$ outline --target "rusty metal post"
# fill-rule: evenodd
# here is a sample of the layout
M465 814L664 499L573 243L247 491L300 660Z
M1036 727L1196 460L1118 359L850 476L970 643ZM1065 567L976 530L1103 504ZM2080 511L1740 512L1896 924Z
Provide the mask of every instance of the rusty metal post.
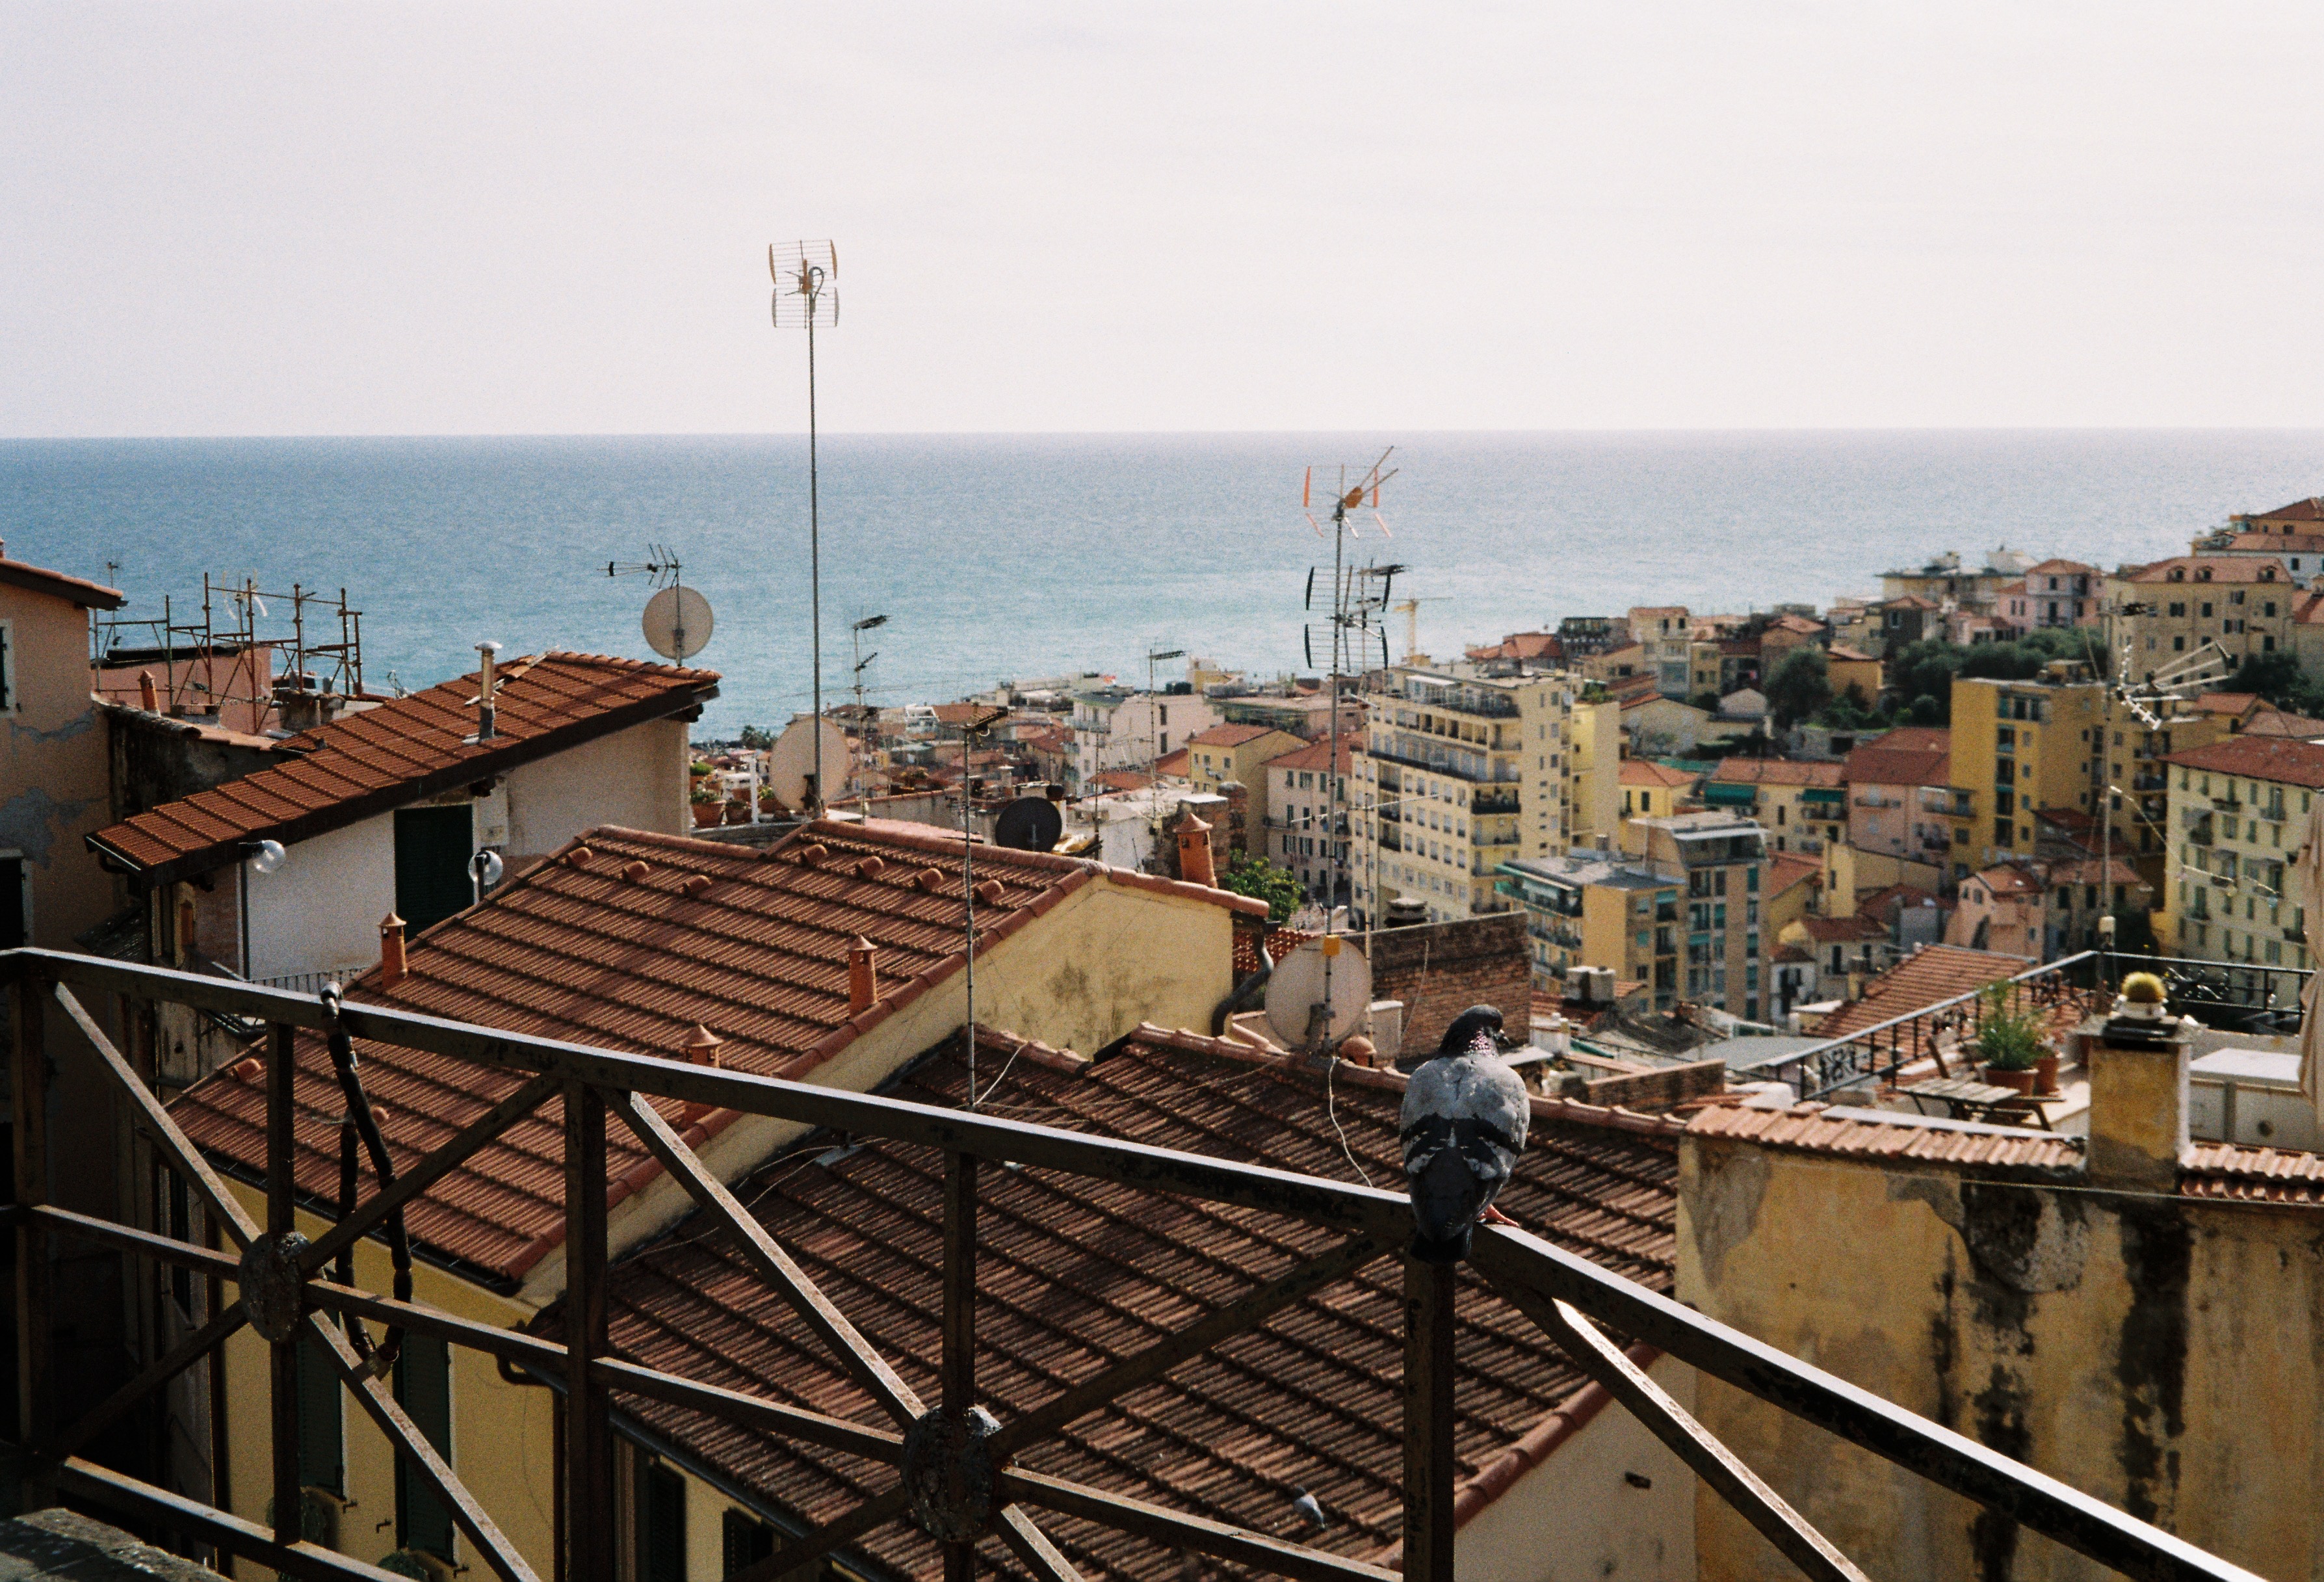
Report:
M1403 1568L1407 1582L1452 1582L1454 1545L1453 1354L1456 1268L1407 1259L1405 1266L1404 1455Z
M603 1377L591 1364L608 1348L606 1113L603 1096L586 1083L567 1082L564 1093L567 1239L566 1342L567 1346L565 1443L567 1531L564 1575L572 1582L610 1582L614 1574L615 1520L610 1396Z
M53 1280L45 1230L28 1218L17 1229L16 1307L19 1405L18 1440L28 1457L50 1443L56 1428L52 1346ZM45 1046L44 1002L51 985L27 975L14 984L11 1034L14 1128L14 1189L16 1203L28 1208L47 1203L49 1180L47 1129L48 1070ZM23 1509L30 1511L54 1505L57 1494L49 1467L28 1462L21 1467Z
M226 1346L215 1347L203 1365L208 1384L210 1476L209 1504L216 1510L231 1511L232 1502L227 1413L228 1384L226 1371ZM219 1314L223 1308L223 1281L213 1273L205 1280L206 1302L202 1316L205 1322ZM210 1252L219 1252L223 1237L216 1217L203 1211L203 1245ZM229 1579L235 1577L235 1557L221 1546L213 1545L209 1565Z
M265 1232L267 1240L279 1246L295 1232L294 1030L289 1024L270 1024L268 1035L266 1114L267 1208ZM272 1526L276 1541L289 1545L303 1539L303 1497L300 1485L297 1336L295 1323L288 1333L270 1344Z
M943 1210L944 1219L941 1406L946 1416L963 1420L974 1405L975 1372L976 1184L978 1160L954 1151L946 1153ZM945 1582L973 1582L977 1557L973 1541L945 1544Z

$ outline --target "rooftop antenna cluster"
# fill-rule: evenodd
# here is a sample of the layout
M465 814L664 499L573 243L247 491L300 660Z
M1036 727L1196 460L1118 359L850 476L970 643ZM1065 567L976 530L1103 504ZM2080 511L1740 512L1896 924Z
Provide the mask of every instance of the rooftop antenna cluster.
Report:
M645 576L658 590L649 597L641 617L641 629L650 647L675 663L681 664L707 646L715 627L714 611L700 591L682 583L682 565L675 549L664 544L649 544L645 559L635 562L607 561L607 577Z
M835 245L827 239L769 245L768 263L773 283L770 313L774 328L800 328L806 330L809 434L809 476L812 709L818 720L822 717L820 628L818 432L816 386L816 332L818 328L835 328L839 318ZM820 730L815 735L814 810L819 810L825 795Z

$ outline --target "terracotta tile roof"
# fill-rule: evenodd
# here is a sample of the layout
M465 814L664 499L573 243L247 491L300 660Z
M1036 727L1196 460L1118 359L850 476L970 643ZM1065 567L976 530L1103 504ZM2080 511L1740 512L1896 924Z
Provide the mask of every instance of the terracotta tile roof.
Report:
M1693 773L1646 760L1632 758L1623 760L1620 764L1619 783L1626 786L1639 786L1657 788L1679 788L1693 786L1701 777Z
M1257 725L1222 724L1209 728L1190 738L1189 745L1230 748L1240 746L1265 735L1277 733L1277 727Z
M1253 929L1237 928L1233 937L1234 975L1238 982L1260 969L1259 931ZM1265 936L1265 948L1269 960L1279 962L1298 947L1315 936L1311 933L1283 928L1267 930Z
M61 598L83 608L117 610L127 601L123 591L99 583L5 558L0 552L0 584Z
M1878 609L1890 610L1911 609L1927 611L1933 611L1941 607L1936 602L1921 596L1909 594L1895 599L1884 601L1871 607Z
M1747 1142L1767 1147L1927 1163L2000 1168L2056 1175L2080 1174L2083 1161L2082 1140L2033 1130L1941 1121L1863 1109L1832 1108L1812 1103L1777 1110L1734 1104L1701 1110L1688 1124L1689 1136Z
M2305 625L2324 624L2324 591L2310 591L2301 594L2294 605L2293 616L2296 624Z
M2324 1155L2311 1152L2247 1147L2224 1143L2196 1143L2181 1154L2179 1189L2183 1196L2305 1205L2324 1205Z
M722 1038L721 1064L758 1074L799 1077L961 968L958 843L924 827L875 819L862 824L816 822L766 850L615 828L597 828L410 943L406 980L383 990L375 968L346 985L348 997L544 1037L678 1059L696 1026ZM409 1217L415 1238L501 1281L517 1281L562 1239L562 1133L552 1105L416 1203ZM408 1165L521 1086L521 1078L405 1050L358 1043L368 1093L388 1112L384 1128L399 1168ZM1075 859L981 846L980 952L991 951L1081 886L1102 879L1264 912L1264 902ZM205 1149L253 1172L263 1161L263 1083L237 1081L229 1071L194 1086L171 1107L181 1126ZM300 1190L335 1200L338 1171L336 1117L344 1106L321 1040L301 1033L297 1045ZM860 935L876 944L883 998L859 1016L848 1015L848 946ZM640 1189L657 1167L617 1126L610 1154L616 1201ZM694 1123L697 1139L721 1132L734 1115L720 1110Z
M1835 1040L1863 1028L1891 1021L2026 971L2035 965L2033 958L1948 945L1932 945L1920 949L1868 983L1863 998L1842 1005L1827 1017L1817 1032L1820 1037Z
M1465 651L1468 658L1478 661L1500 660L1526 661L1561 657L1563 653L1562 640L1553 634L1536 632L1508 634L1500 643L1469 648Z
M1817 635L1825 630L1825 624L1811 618L1794 614L1787 614L1770 623L1771 628L1804 635Z
M1842 763L1732 757L1722 759L1709 778L1714 782L1814 787L1840 787L1847 781Z
M2241 734L2246 735L2282 736L2309 740L2324 737L2324 719L2299 716L2270 706L2255 711L2244 723Z
M2139 584L2184 582L2190 585L2274 582L2292 583L2291 572L2279 562L2248 556L2189 556L2166 559L2132 570L2122 579ZM2173 578L2173 570L2183 574Z
M1331 761L1331 743L1327 738L1266 761L1265 768L1273 770L1294 771L1324 771ZM1340 741L1337 762L1340 774L1344 776L1350 773L1354 737L1344 731Z
M1850 751L1844 763L1843 778L1851 785L1946 786L1950 784L1950 744L1921 747L1908 744L1892 745L1890 737L1900 733L1894 733Z
M1191 754L1186 748L1182 747L1159 757L1153 764L1157 777L1185 777L1187 773Z
M496 688L496 736L491 743L467 744L477 729L477 678L463 676L291 737L281 745L298 757L143 812L88 837L88 845L152 882L190 875L235 860L240 843L267 837L292 843L495 774L639 723L679 712L717 695L718 673L613 657L551 652L502 667Z
M1878 739L1878 744L1895 750L1926 751L1950 751L1950 730L1945 726L1899 726L1885 733Z
M2324 787L2324 747L2293 737L2241 733L2211 745L2172 754L2164 762L2182 767L2314 788Z
M2263 702L2255 693L2214 692L2198 695L2190 703L2194 710L2201 714L2240 716L2249 713Z
M2237 520L2324 521L2324 497L2311 497L2297 501L2273 511L2252 513Z
M2064 559L2054 558L2039 562L2027 569L2027 575L2071 574L2097 574L2097 567Z
M1094 777L1094 783L1103 791L1124 792L1141 791L1155 783L1154 778L1141 772L1127 770L1116 770L1101 772Z
M2041 892L2044 887L2042 878L2026 867L2013 864L1997 865L1977 873L1973 878L1997 897Z
M1831 917L1811 914L1799 920L1799 923L1817 944L1844 943L1886 938L1888 931L1885 924L1872 917L1858 913L1842 917Z
M1146 1385L1023 1457L1030 1467L1199 1515L1298 1538L1293 1490L1310 1490L1333 1519L1317 1542L1343 1555L1375 1555L1400 1536L1401 1279L1394 1260L1385 1259ZM1004 1421L1336 1243L1337 1235L1296 1222L1045 1171L986 1169L980 1177L979 1392ZM1016 1061L992 1103L1011 1118L1345 1180L1353 1177L1338 1133L1377 1183L1397 1180L1399 1077L1341 1067L1328 1115L1321 1077L1223 1041L1146 1028L1088 1069L1038 1051ZM874 1142L838 1151L823 1136L792 1150L738 1189L738 1196L924 1398L938 1394L942 1164L931 1152ZM639 1363L869 1421L878 1413L766 1286L743 1271L721 1240L689 1224L617 1265L610 1281L612 1345ZM1536 1234L1656 1290L1670 1290L1674 1246L1676 1124L1543 1100L1521 1162L1498 1206ZM1463 1270L1454 1450L1464 1488L1582 1392L1585 1378L1533 1328ZM777 1506L819 1522L892 1483L894 1473L642 1401L632 1407L650 1427ZM1042 1524L1085 1576L1176 1581L1183 1557L1134 1537L1045 1515ZM889 1088L899 1098L950 1108L963 1102L958 1041L949 1041ZM864 1539L863 1550L900 1575L934 1576L941 1561L930 1540L899 1521ZM988 1032L986 1070L1009 1050Z
M1772 869L1768 893L1771 896L1781 894L1798 884L1820 880L1822 871L1821 865L1816 858L1786 853L1775 853L1769 857Z
M1833 661L1865 663L1875 662L1875 657L1851 646L1835 643L1828 651L1828 658Z
M1954 910L1955 902L1916 886L1897 884L1860 897L1857 908L1858 915L1885 919L1890 906L1915 909L1932 905L1949 912Z
M2324 551L2324 532L2310 531L2296 532L2287 530L2279 532L2247 532L2233 535L2227 547L2229 550L2243 553L2281 554L2285 552L2310 553Z

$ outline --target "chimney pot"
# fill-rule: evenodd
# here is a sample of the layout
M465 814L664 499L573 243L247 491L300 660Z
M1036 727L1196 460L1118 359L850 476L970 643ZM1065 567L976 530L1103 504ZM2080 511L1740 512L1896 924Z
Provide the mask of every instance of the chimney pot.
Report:
M394 988L407 976L407 960L404 920L392 911L382 921L379 927L381 941L381 985L383 988Z
M494 660L502 646L498 642L487 641L475 645L480 656L477 742L482 743L494 738L496 705Z
M852 942L848 957L850 1016L857 1015L871 1008L880 998L877 974L877 948L867 939L860 937Z
M155 680L151 671L141 671L138 678L140 706L145 712L158 714L160 710L160 701Z
M2090 1073L2088 1146L2089 1177L2092 1185L2174 1192L2181 1156L2190 1144L2189 1115L2190 1034L2182 1023L2164 1040L2111 1041L2103 1029L2084 1040L2084 1057Z
M1180 874L1186 882L1215 888L1215 870L1209 836L1212 827L1197 814L1189 811L1176 831Z
M716 1067L722 1063L717 1052L725 1041L707 1029L706 1025L696 1023L683 1044L685 1059L691 1064Z

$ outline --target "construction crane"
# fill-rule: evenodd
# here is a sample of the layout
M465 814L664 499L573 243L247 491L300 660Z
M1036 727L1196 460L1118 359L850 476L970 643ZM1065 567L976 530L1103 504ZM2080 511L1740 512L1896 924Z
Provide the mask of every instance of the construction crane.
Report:
M1413 597L1394 605L1392 609L1405 615L1406 623L1406 648L1403 662L1409 667L1420 666L1425 662L1425 657L1417 647L1417 618L1420 606L1426 602L1439 602L1435 597L1426 598Z

